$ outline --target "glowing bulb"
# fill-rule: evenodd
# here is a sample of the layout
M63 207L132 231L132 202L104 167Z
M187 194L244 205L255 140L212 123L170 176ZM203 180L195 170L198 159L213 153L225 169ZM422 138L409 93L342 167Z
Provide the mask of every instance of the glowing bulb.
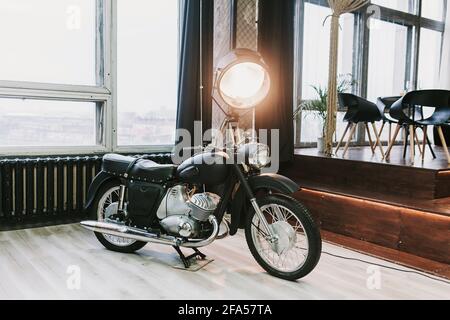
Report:
M261 66L255 63L246 62L244 63L236 64L228 70L226 72L222 78L220 84L220 90L225 100L230 104L237 107L249 107L249 104L259 103L267 94L268 89L267 83L266 70Z

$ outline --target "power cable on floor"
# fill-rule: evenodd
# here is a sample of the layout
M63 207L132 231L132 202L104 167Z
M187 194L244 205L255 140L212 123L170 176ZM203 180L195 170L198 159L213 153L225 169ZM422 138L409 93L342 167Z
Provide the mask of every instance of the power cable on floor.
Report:
M437 281L450 285L450 281L445 280L430 276L420 272L412 270L407 270L393 267L381 264L370 262L362 259L354 258L347 257L334 254L324 251L322 251L322 253L333 257L342 259L347 260L355 261L368 264L373 265L392 270L401 272L414 274L418 275Z

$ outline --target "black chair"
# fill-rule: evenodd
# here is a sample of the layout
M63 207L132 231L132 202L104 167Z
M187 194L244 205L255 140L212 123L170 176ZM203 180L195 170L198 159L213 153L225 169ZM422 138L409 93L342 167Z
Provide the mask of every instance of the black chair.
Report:
M382 116L379 111L377 105L369 101L355 95L346 93L339 93L339 102L341 107L347 107L348 109L343 121L348 123L348 124L341 139L338 144L335 153L337 154L349 130L350 131L343 154L344 158L350 145L351 140L354 135L359 123L364 123L368 136L372 152L374 155L377 145L378 145L384 158L383 148L379 139L378 140L379 135L375 123L382 120ZM369 123L371 123L377 140L375 144L373 143L369 127Z
M390 116L389 113L391 106L402 97L400 96L395 96L391 97L379 97L377 100L377 106L382 117L382 126L379 132L378 140L379 139L380 139L386 125L387 123L389 127L389 138L388 143L392 142L391 141L392 135L392 125L398 123L398 121Z
M422 160L424 159L427 143L431 151L432 147L427 134L427 130L428 126L435 126L437 129L449 163L450 163L450 156L442 130L442 126L446 124L450 119L450 91L444 90L423 90L419 91L413 91L407 94L392 105L390 115L399 121L394 135L386 154L386 159L389 159L392 148L399 131L403 126L405 129L409 128L409 136L411 152L411 159L413 162L415 149L414 141L416 141L422 154ZM420 128L424 131L422 146L421 150L416 133L416 128ZM423 107L433 107L434 111L432 115L425 119L423 112Z

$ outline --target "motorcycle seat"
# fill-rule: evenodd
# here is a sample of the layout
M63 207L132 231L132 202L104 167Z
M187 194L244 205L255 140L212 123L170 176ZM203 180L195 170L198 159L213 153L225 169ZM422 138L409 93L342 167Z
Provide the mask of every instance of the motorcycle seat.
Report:
M174 178L176 166L174 165L162 165L147 159L140 159L136 162L136 158L134 157L115 154L107 154L103 157L102 170L112 175L125 178L125 175L129 168L127 179L131 179L141 181L157 183L162 183ZM129 169L130 164L135 162L135 164Z

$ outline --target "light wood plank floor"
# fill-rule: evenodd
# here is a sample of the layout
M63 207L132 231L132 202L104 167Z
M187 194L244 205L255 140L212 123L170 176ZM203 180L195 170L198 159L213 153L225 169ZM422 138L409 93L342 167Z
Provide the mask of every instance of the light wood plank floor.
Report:
M0 232L0 299L7 299L450 299L450 285L416 275L380 268L380 288L374 289L367 285L368 279L372 274L368 264L353 261L343 260L324 254L315 271L304 279L297 282L288 282L269 276L256 264L248 250L243 234L218 241L203 250L215 260L197 273L172 268L172 265L178 262L176 253L172 248L159 245L150 244L136 254L127 255L111 252L104 249L91 232L86 231L77 225L60 226L7 232ZM373 258L332 245L324 243L324 250L331 253L394 266L387 262ZM80 289L70 290L67 285L70 270L69 266L80 267Z

